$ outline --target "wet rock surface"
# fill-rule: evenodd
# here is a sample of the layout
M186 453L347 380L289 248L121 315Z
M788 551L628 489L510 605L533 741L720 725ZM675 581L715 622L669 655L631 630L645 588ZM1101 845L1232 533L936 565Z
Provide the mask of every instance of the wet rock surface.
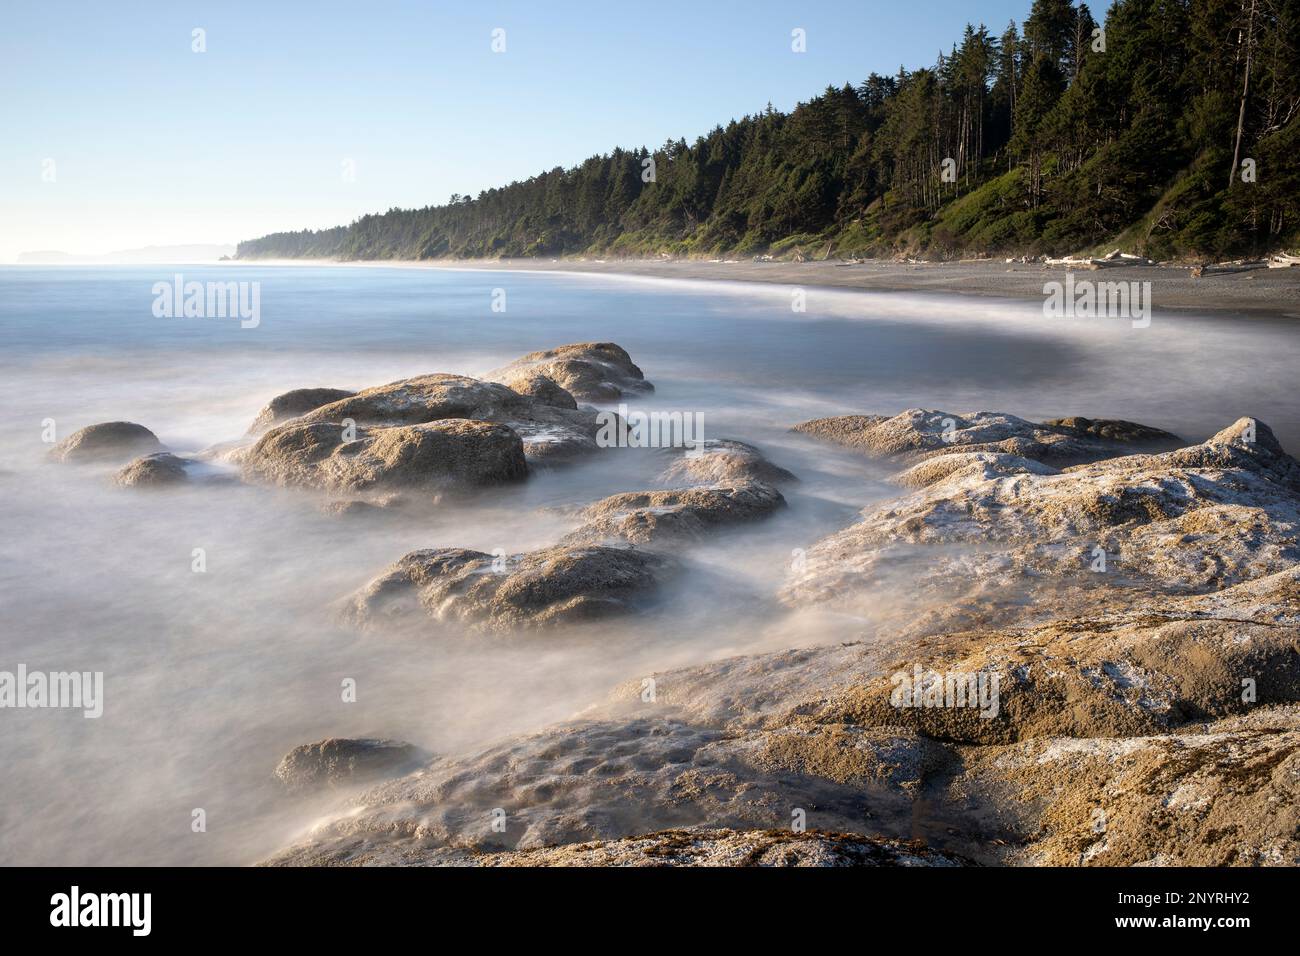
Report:
M434 374L399 381L363 390L350 397L317 408L295 420L294 425L353 422L369 429L421 425L454 418L506 425L521 437L528 458L542 463L568 460L597 450L598 419L595 410L557 406L554 402L520 394L503 385L458 375Z
M981 460L957 468L913 494L865 509L861 521L814 544L781 593L790 606L819 605L872 616L889 590L892 606L875 616L882 627L906 627L914 633L1049 620L1063 615L1122 609L1139 603L1154 593L1174 596L1212 591L1287 569L1300 559L1300 499L1294 490L1296 462L1278 447L1266 425L1244 419L1202 444L1162 454L1128 456L1054 472L1037 469L1001 474ZM918 467L947 466L955 456L944 456Z
M548 376L532 369L525 369L501 376L500 382L519 394L530 397L542 404L554 406L558 408L577 409L577 402L573 395Z
M70 463L125 463L138 456L162 450L162 445L153 432L139 424L121 421L94 424L80 429L51 449L50 456L53 460Z
M248 430L249 435L259 435L274 426L307 413L325 405L353 396L354 392L342 389L317 387L295 389L276 396L261 410Z
M831 867L891 866L908 867L960 866L968 862L957 856L934 851L915 841L888 840L847 833L821 831L797 832L773 829L741 831L702 827L664 831L635 837L509 852L480 852L463 849L439 850L430 861L445 866L511 867L600 866L625 867ZM368 858L363 848L358 857L346 860L350 864L383 863L383 857Z
M564 546L508 556L455 548L420 550L406 555L346 602L344 619L359 627L437 622L483 631L515 631L589 622L642 610L652 604L659 586L676 572L676 563L666 557L632 549Z
M313 488L333 492L389 492L410 490L428 493L484 487L523 479L528 471L521 439L511 428L488 422L454 418L413 425L382 428L350 427L340 422L296 420L267 432L241 459L244 479L256 483Z
M379 777L390 776L413 769L429 756L414 745L401 741L373 738L331 738L296 747L283 757L275 769L275 776L290 793L298 793L324 788L359 784Z
M528 354L501 368L489 373L486 378L492 381L511 383L536 375L544 375L578 400L607 402L622 398L647 394L655 390L624 349L612 343L577 343Z
M119 471L114 479L117 484L126 487L161 487L182 484L189 480L187 469L191 463L184 459L169 453L162 452L144 456L133 461Z
M1182 443L1171 433L1128 422L1074 418L1038 424L1005 413L977 412L960 414L924 409L910 409L895 416L853 415L811 420L794 426L794 431L876 457L894 458L908 464L931 457L959 452L991 452L1029 458L1054 467L1064 467L1144 450L1169 449Z
M667 540L700 540L711 531L730 525L742 524L767 517L786 504L783 496L774 487L752 481L736 485L628 493L611 496L589 506L578 513L585 523L565 537L564 542L569 544L615 542L642 544Z
M754 481L776 486L798 482L797 477L788 470L772 463L756 448L743 442L729 439L706 440L702 449L690 449L677 454L674 461L660 474L659 479L665 483L728 484Z

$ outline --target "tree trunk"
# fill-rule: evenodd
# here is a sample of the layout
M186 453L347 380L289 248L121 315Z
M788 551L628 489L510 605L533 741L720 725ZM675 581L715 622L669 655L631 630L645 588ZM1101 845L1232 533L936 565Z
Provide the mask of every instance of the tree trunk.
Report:
M1228 185L1230 189L1236 180L1239 164L1241 143L1246 111L1252 61L1253 31L1257 0L1251 0L1247 29L1245 70L1235 139L1233 159Z

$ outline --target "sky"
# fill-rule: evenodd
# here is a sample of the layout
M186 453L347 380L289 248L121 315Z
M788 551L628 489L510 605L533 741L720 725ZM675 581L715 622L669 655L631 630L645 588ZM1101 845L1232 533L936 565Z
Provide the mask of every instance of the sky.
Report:
M235 242L270 232L346 224L363 213L437 204L611 150L693 137L771 103L783 111L832 85L931 64L959 39L966 22L985 23L996 36L1011 19L1022 22L1031 0L783 0L479 2L444 0L154 2L150 0L4 0L0 20L0 264L22 252L42 250L95 254L155 245ZM806 53L793 53L791 32L805 30ZM492 51L495 30L504 30L504 52Z

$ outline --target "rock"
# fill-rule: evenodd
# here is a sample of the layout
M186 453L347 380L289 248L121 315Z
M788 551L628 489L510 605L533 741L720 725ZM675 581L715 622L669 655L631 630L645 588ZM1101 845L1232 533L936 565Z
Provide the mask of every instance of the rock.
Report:
M454 548L415 551L406 555L349 600L344 617L360 628L423 621L453 622L478 631L504 631L547 628L590 621L640 610L652 602L659 586L675 572L675 563L666 557L629 549L601 547L558 547L506 557Z
M1200 445L1156 455L1133 455L1075 467L1060 473L1029 471L986 477L988 462L977 461L912 494L865 509L860 522L813 545L781 593L784 601L792 606L820 605L869 617L877 627L903 629L913 634L1041 622L1056 617L1118 610L1159 594L1180 595L1212 591L1281 571L1300 559L1300 495L1294 490L1298 464L1281 450L1265 424L1254 423L1255 443L1237 442L1231 429ZM950 462L934 458L941 471Z
M578 343L531 353L487 375L488 380L506 382L533 374L541 374L552 380L578 400L591 401L612 401L625 397L646 394L654 390L625 350L612 343Z
M1045 421L1044 426L1062 429L1080 436L1087 435L1110 441L1132 445L1160 445L1170 443L1180 443L1177 437L1168 432L1147 426L1122 420L1092 419L1081 417L1070 417Z
M386 776L393 776L413 769L429 756L411 744L396 740L365 738L358 739L330 738L321 741L296 747L283 757L275 769L275 775L290 792L297 793L319 788L351 785Z
M1004 453L976 452L960 452L928 458L897 475L894 480L905 487L923 488L954 478L962 481L991 479L997 477L1019 474L1051 475L1058 474L1057 470L1034 460Z
M533 370L524 370L501 377L500 382L519 394L532 397L542 404L569 409L577 409L577 402L573 395L559 385L550 377Z
M450 419L403 427L373 428L356 427L354 441L345 441L345 425L335 422L306 422L302 418L274 428L265 434L241 460L245 480L277 485L310 487L335 492L370 492L378 494L407 490L429 493L474 488L522 479L528 473L520 437L504 425L461 419Z
M879 457L891 457L909 463L956 452L993 452L1029 458L1058 468L1127 454L1139 448L1173 448L1180 440L1167 432L1127 422L1097 421L1086 419L1065 419L1039 425L1006 413L980 412L960 414L922 409L910 409L893 417L855 415L813 420L796 425L792 430Z
M861 824L864 804L872 807L874 817L889 819L887 839L909 835L912 798L873 778L869 769L845 782L791 771L786 760L766 753L763 734L735 739L714 729L690 726L670 718L638 717L615 721L575 721L511 739L468 757L436 761L418 775L378 786L357 799L355 811L339 815L304 843L277 858L278 862L345 862L364 844L370 862L434 862L441 847L456 846L486 851L523 850L595 840L614 840L650 830L707 825L745 830L790 825L793 807L808 808L808 827L850 831ZM904 750L903 735L859 734L844 745L877 752L858 761L887 775L892 752ZM492 829L493 809L505 809L508 826L503 834ZM409 835L418 819L421 837L413 841Z
M597 450L596 438L600 428L594 409L564 408L516 392L503 385L450 374L431 374L365 389L355 395L320 407L295 420L295 424L351 421L374 428L423 424L449 419L468 419L507 425L521 437L528 460L540 463L562 462Z
M1300 858L1300 709L1291 705L1191 727L1177 734L1129 738L1073 739L1036 738L1008 748L968 748L969 769L954 786L969 796L969 813L981 816L995 806L1000 837L1010 850L1001 862L1017 865L1076 866L1297 866Z
M1243 419L1201 445L1056 468L1005 450L973 449L917 462L903 480L916 491L864 510L862 521L812 547L786 592L789 602L861 615L873 624L869 640L710 661L654 675L655 694L646 699L644 677L633 678L575 719L428 764L421 773L375 786L270 861L278 864L633 865L652 859L675 865L836 862L854 840L936 862L1047 865L1300 865L1300 469L1263 423ZM443 608L460 599L455 588L420 594L417 581L455 579L477 588L487 554L419 552L470 566L467 574L419 561L394 584L394 606ZM771 831L787 831L794 808L805 810L814 847L767 843ZM972 702L943 694L978 676L999 678ZM896 693L917 676L942 693L914 701ZM1102 546L1107 569L1094 571L1089 541ZM491 826L498 807L507 813L504 833Z
M439 863L490 867L515 866L720 867L947 867L964 865L969 862L957 856L932 850L919 841L901 841L816 830L797 832L787 829L751 830L741 831L700 827L665 831L642 836L503 853L479 853L452 850Z
M57 445L50 453L53 459L65 462L88 463L124 463L140 455L162 450L162 445L152 431L143 426L129 422L116 421L96 424L82 428Z
M349 518L386 517L396 517L410 502L406 497L396 494L376 496L372 499L330 499L321 503L319 507L320 512L328 516Z
M818 721L907 728L938 740L977 744L1012 743L1032 737L1087 737L1142 736L1169 732L1192 721L1218 719L1261 704L1300 702L1300 565L1277 574L1209 596L1153 601L1144 606L1098 618L1074 618L1027 629L949 634L934 646L899 648L891 662L880 664L881 676L829 697L812 716ZM984 675L989 690L996 675L996 704L990 708L948 706L942 682L951 675ZM919 686L934 688L933 706L910 706L898 689ZM1250 680L1251 700L1243 699L1243 680Z
M115 477L116 484L126 487L158 487L183 483L188 480L187 467L191 464L185 459L165 452L148 455L138 458L120 470Z
M657 697L648 703L637 680L577 720L515 737L466 756L434 761L421 774L381 785L357 798L353 806L271 860L283 864L456 862L455 854L536 853L551 859L602 858L582 845L624 841L648 830L706 826L744 831L786 825L793 807L806 809L808 827L858 834L871 840L915 840L952 858L988 863L1230 865L1300 863L1300 715L1296 641L1300 629L1300 566L1211 595L1163 603L1118 619L1058 623L1033 631L984 632L882 649L878 641L732 658L654 675ZM881 706L894 669L910 659L929 669L997 667L1021 683L1005 693L998 716L986 720L970 710ZM1241 700L1241 677L1257 679L1258 704ZM494 808L506 809L508 825L503 834L490 826Z
M579 514L585 524L562 539L566 544L600 543L615 541L643 544L664 539L699 539L712 529L751 521L768 516L785 505L784 497L774 487L752 481L729 486L701 487L676 490L634 492L610 496L583 509Z
M658 478L665 483L685 481L709 485L755 481L776 486L798 482L797 477L785 469L771 463L753 446L735 440L719 439L706 441L702 453L695 450L679 452L676 458Z
M1136 473L1156 467L1167 466L1190 469L1228 470L1237 469L1252 473L1292 493L1300 494L1300 464L1284 450L1269 427L1255 419L1243 417L1199 445L1188 446L1164 455L1132 455L1102 463L1106 470L1119 473Z
M248 430L248 435L259 435L274 426L314 410L320 407L357 394L348 390L318 387L294 389L276 396L261 410Z

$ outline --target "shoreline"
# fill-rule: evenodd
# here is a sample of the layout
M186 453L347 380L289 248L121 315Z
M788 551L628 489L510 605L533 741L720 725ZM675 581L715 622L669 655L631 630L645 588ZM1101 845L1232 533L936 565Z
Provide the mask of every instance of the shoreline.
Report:
M1300 269L1266 269L1193 278L1188 268L1168 266L1127 266L1095 271L986 260L945 263L898 263L872 260L854 265L837 261L774 262L682 260L582 259L348 260L324 259L248 259L230 261L238 265L440 269L463 271L546 272L711 282L728 281L873 292L931 293L1042 301L1044 283L1063 280L1068 272L1106 282L1150 282L1152 302L1156 311L1185 311L1300 319Z

